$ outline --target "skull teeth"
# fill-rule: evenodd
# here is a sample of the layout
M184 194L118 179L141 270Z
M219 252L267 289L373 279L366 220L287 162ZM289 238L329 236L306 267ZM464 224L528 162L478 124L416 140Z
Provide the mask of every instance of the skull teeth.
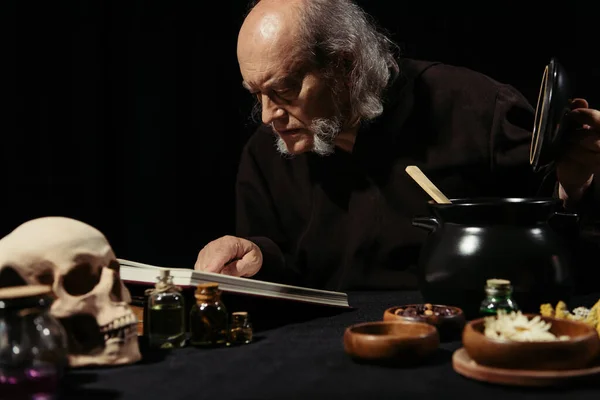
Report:
M100 332L107 334L111 334L118 331L126 329L133 328L137 329L136 324L137 326L137 319L134 314L129 314L114 320L108 324L104 325L105 326L100 327Z
M127 325L120 328L111 330L104 332L104 340L107 341L111 339L114 339L122 341L133 337L137 337L137 329L136 325Z

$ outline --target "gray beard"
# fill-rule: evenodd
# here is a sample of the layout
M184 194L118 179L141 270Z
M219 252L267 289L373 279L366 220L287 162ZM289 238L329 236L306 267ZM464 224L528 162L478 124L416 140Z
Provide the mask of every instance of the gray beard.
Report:
M335 146L334 141L342 129L341 119L337 117L331 118L318 118L313 120L309 128L309 129L313 134L313 145L310 151L321 156L326 156L332 154L335 150ZM288 150L285 143L281 137L277 136L276 139L276 148L280 154L289 157L293 156Z

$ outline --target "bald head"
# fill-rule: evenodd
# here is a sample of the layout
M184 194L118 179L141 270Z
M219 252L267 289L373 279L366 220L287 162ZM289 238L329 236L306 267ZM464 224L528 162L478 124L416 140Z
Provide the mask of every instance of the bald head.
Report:
M251 56L255 56L259 53L275 51L288 51L297 33L298 23L297 25L299 7L303 2L303 0L262 0L252 9L245 19L238 36L238 49L237 47L238 58L242 61Z

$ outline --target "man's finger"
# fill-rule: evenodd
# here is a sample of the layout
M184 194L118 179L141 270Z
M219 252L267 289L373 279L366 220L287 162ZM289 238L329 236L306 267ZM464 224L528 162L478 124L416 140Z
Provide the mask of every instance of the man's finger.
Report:
M243 272L243 263L241 259L239 259L231 262L227 264L221 269L220 273L223 274L233 276L242 276Z
M209 272L220 273L226 264L231 261L234 257L231 256L232 251L227 251L227 249L208 249L207 247L205 254L199 255L198 259L194 268L201 271Z
M584 148L580 146L574 146L570 151L563 156L563 160L567 161L567 160L580 166L580 168L591 169L597 171L600 164L600 153Z
M570 107L571 109L582 108L588 108L589 106L588 101L582 98L573 98L570 103Z
M221 273L235 276L239 276L250 277L256 274L262 263L262 258L258 250L253 247L251 251L246 252L246 253L241 259L237 259L230 262L222 269Z
M600 111L592 109L580 108L572 111L568 114L574 120L580 124L585 125L589 125L590 128L600 130Z
M571 146L578 146L587 149L591 151L600 152L600 131L590 129L583 127L585 128L578 129L574 131L568 136L567 140L570 142Z
M252 242L248 240L242 239L238 239L240 240L236 240L236 247L235 258L240 259L244 258L246 255L254 250L254 246Z

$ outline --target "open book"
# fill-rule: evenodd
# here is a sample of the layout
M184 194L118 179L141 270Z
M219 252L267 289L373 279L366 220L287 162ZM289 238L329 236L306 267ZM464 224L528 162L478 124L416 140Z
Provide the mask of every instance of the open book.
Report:
M201 283L212 282L218 283L221 290L225 292L289 300L338 307L349 308L347 293L328 291L274 283L252 279L198 271L192 269L160 267L118 258L120 265L120 275L123 282L137 283L152 286L154 285L161 269L169 269L170 274L173 278L173 283L179 286L196 286Z

